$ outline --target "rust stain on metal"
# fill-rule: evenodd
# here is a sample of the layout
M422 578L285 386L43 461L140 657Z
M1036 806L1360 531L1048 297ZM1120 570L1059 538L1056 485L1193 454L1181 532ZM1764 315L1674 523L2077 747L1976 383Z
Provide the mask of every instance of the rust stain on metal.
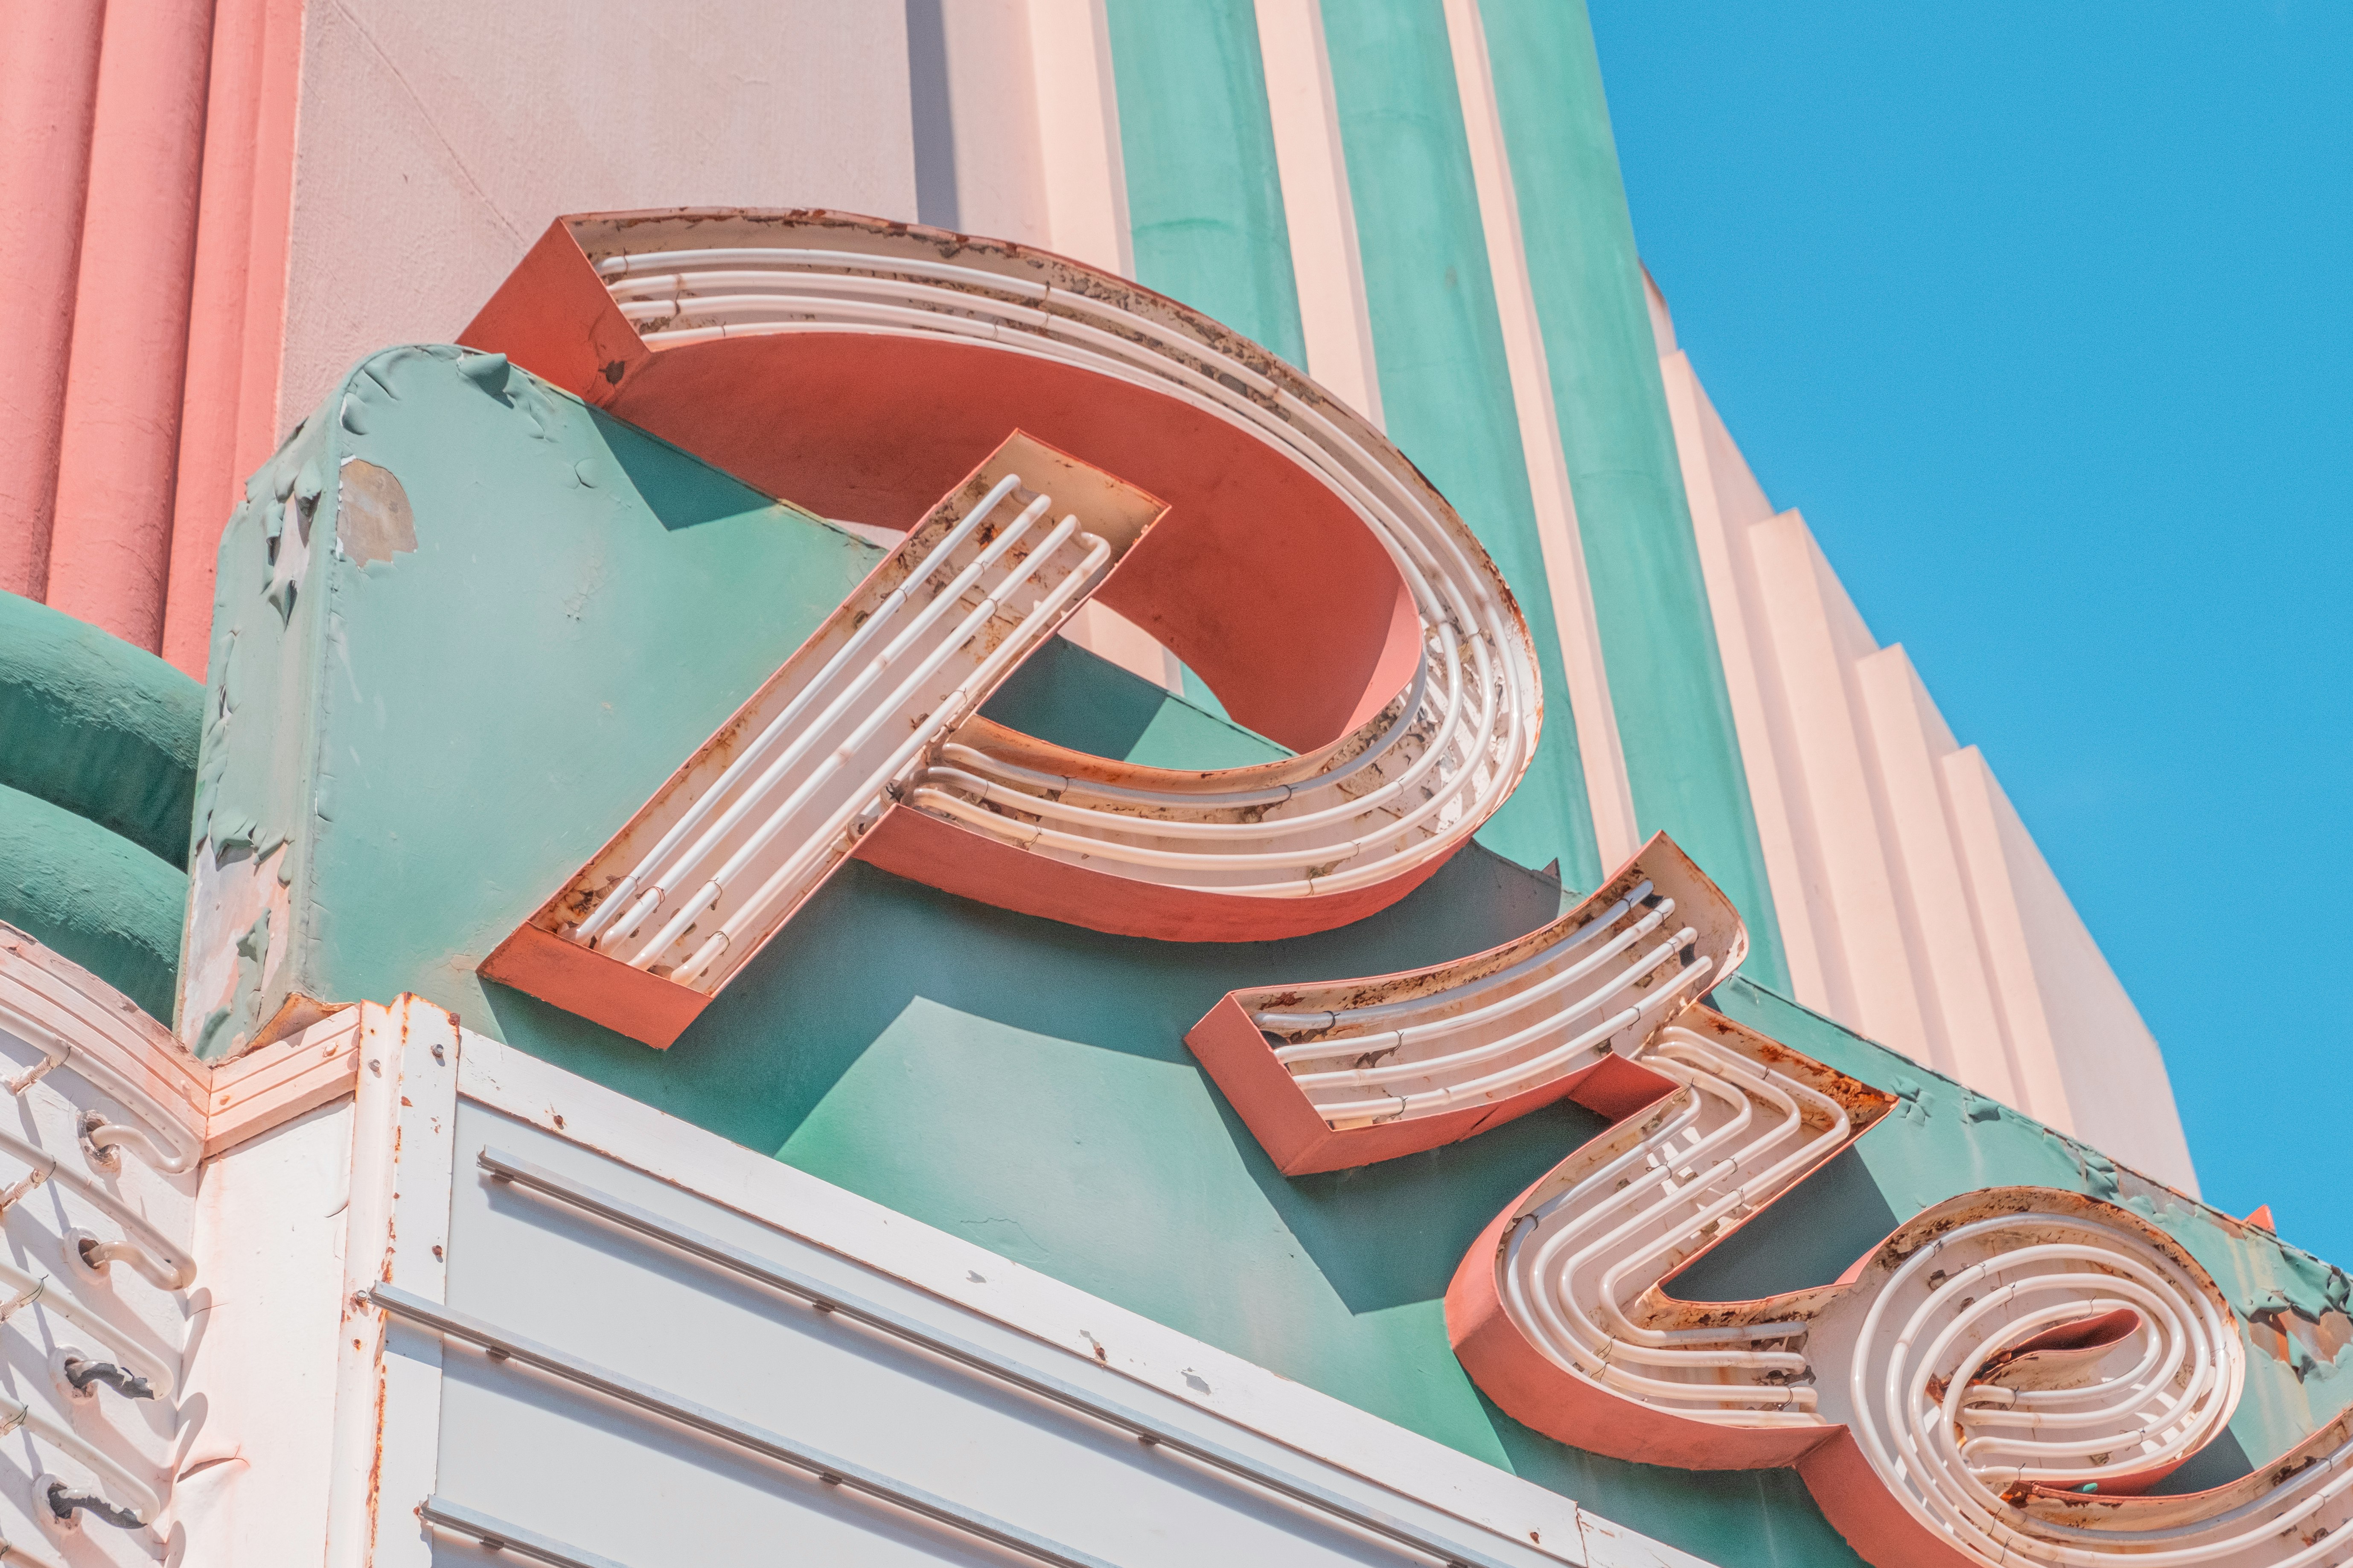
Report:
M385 1430L385 1416L387 1396L387 1381L384 1373L380 1347L375 1364L375 1432L366 1496L366 1561L373 1562L379 1521Z

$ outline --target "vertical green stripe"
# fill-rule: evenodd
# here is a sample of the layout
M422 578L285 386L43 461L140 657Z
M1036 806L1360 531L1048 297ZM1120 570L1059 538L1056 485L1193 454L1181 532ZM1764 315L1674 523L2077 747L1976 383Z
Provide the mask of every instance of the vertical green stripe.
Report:
M1694 540L1594 45L1582 0L1482 0L1490 58L1617 722L1641 830L1670 831L1742 910L1755 947L1749 973L1786 992L1787 970Z
M1207 313L1303 369L1304 347L1254 13L1250 0L1109 0L1107 9L1136 280Z
M1589 889L1601 873L1514 405L1443 14L1434 0L1324 0L1323 12L1388 433L1453 503L1502 569L1528 620L1544 683L1546 714L1538 754L1523 784L1479 837L1491 849L1533 867L1559 857L1564 881Z

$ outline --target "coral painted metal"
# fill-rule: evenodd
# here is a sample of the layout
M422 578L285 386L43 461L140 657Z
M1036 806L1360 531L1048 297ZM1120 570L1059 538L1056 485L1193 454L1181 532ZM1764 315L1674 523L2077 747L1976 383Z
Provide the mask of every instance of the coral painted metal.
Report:
M922 754L973 714L1025 653L1044 640L1166 512L1158 500L1017 432L912 529L866 580L569 883L483 963L481 973L657 1046L668 1046L735 971L867 840L890 846L904 782Z
M1286 1175L1344 1168L1440 1147L1566 1098L1611 1117L1624 1117L1664 1090L1662 1080L1629 1064L1643 1044L1736 970L1746 950L1746 934L1729 901L1669 837L1660 833L1594 894L1556 921L1489 951L1402 974L1231 992L1187 1034L1187 1043Z
M2179 1497L2142 1495L2226 1430L2266 1324L2242 1331L2215 1279L2177 1240L2124 1203L2050 1188L2000 1185L1930 1205L1828 1286L1738 1303L1693 1303L1668 1293L1676 1276L1881 1123L1900 1100L1694 1002L1746 952L1736 913L1687 857L1662 835L1578 908L1515 942L1409 974L1229 993L1187 1041L1285 1174L1337 1169L1436 1147L1565 1097L1617 1120L1498 1214L1463 1258L1445 1300L1450 1338L1472 1381L1514 1419L1557 1440L1631 1461L1697 1469L1796 1467L1833 1526L1874 1564L2090 1563L2159 1552L2165 1563L2305 1565L2343 1561L2326 1542L2353 1514L2353 1410L2243 1481ZM2165 1189L2125 1172L2117 1197L2153 1205Z
M1509 603L1500 577L1440 496L1379 433L1269 353L1209 319L1106 272L1019 246L837 213L688 209L558 219L461 335L760 488L824 515L897 529L920 517L1016 426L1166 500L1169 522L1101 595L1103 603L1148 630L1212 687L1235 720L1301 752L1335 742L1378 712L1410 678L1419 646L1413 603L1357 492L1430 513L1467 551L1470 567ZM706 301L680 295L617 294L599 267L651 259L645 281L681 277L678 257L729 258L722 278L772 267L798 294L734 292ZM1349 466L1336 476L1314 461L1321 442ZM734 308L765 298L765 321Z
M1166 510L1054 607L1055 617L1092 595L1143 626L1202 675L1235 716L1301 753L1261 767L1194 773L1134 767L1050 746L970 716L1019 650L937 717L958 727L883 777L895 804L853 825L861 858L978 900L1113 932L1186 942L1262 940L1341 926L1394 902L1436 870L1507 798L1534 755L1543 711L1530 634L1498 571L1436 490L1372 427L1268 353L1201 316L1109 275L1020 247L828 213L687 212L560 220L464 335L753 482L831 515L894 527L928 519L860 594L892 587L942 524L934 496L968 490L973 462L1013 430ZM688 886L599 859L488 961L483 973L663 1046L815 886L807 879L731 910L744 867ZM797 721L782 691L834 679L815 665L849 648L855 600L682 773L608 851L626 858L663 818L668 800L733 746L801 745L762 726ZM623 947L640 981L613 975L609 955ZM731 805L721 834L754 831Z
M1017 247L827 214L681 213L565 221L554 228L467 335L765 487L860 521L924 520L845 607L484 972L664 1044L847 854L991 903L1159 940L1234 940L1325 929L1372 912L1430 874L1500 805L1528 763L1541 711L1526 631L1492 565L1428 484L1359 420L1223 328L1113 278ZM2097 1194L1999 1185L1930 1203L1830 1285L1739 1303L1697 1304L1667 1294L1681 1272L1888 1120L1900 1100L1696 1003L1738 968L1749 942L1728 900L1662 835L1567 915L1488 952L1401 975L1229 993L1187 1040L1284 1173L1333 1170L1440 1146L1566 1097L1619 1119L1496 1216L1463 1259L1445 1300L1451 1342L1476 1384L1515 1419L1567 1443L1633 1460L1697 1468L1797 1467L1833 1525L1873 1563L2308 1567L2342 1561L2353 1501L2353 1411L2241 1481L2177 1497L2147 1490L2224 1433L2247 1388L2251 1348L2283 1356L2352 1331L2343 1309L2241 1323L2209 1269L2150 1215L2175 1195L2127 1171ZM1203 673L1236 716L1302 753L1261 767L1187 775L1075 755L976 716L992 674L1101 582L1099 595ZM873 645L902 646L883 602L993 607L973 519L1063 490L1029 481L1048 451L1132 502L1124 526L1079 503L1050 544L1094 552L1042 567L1003 637L974 640L954 690L904 682L899 744L877 760L797 704L807 691L856 692ZM753 812L744 755L866 757L868 790L839 789L784 860L758 863L752 824L797 822L802 796ZM1020 454L971 466L1019 426ZM699 884L666 861L727 864ZM906 647L965 649L965 631Z
M1694 1009L1645 1041L1626 1069L1655 1085L1655 1095L1550 1172L1493 1220L1467 1253L1445 1298L1450 1337L1472 1380L1510 1415L1558 1440L1629 1460L1700 1469L1796 1467L1828 1519L1857 1551L1882 1568L2025 1563L2310 1565L2346 1560L2333 1536L2353 1515L2353 1409L2341 1414L2280 1460L2225 1487L2174 1496L2142 1495L2226 1430L2245 1386L2247 1342L2214 1278L2168 1234L2125 1204L2050 1188L2003 1185L1947 1199L1913 1216L1829 1286L1736 1303L1691 1303L1667 1292L1676 1276L1883 1121L1896 1100L1707 1009ZM2126 1199L2151 1202L2165 1190L2124 1172Z

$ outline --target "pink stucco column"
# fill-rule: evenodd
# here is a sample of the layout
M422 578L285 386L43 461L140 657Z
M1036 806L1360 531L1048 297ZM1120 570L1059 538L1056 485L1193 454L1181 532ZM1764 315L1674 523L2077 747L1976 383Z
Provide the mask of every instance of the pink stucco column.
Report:
M108 8L100 54L49 552L47 602L145 648L161 648L207 87L212 0L119 0Z
M10 305L0 316L0 590L39 598L46 584L59 438L103 14L102 0L0 0L0 277L9 279Z
M162 655L196 680L206 679L218 539L241 496L245 478L265 461L276 446L302 16L301 0L216 0L200 215L195 253L188 353L180 432Z
M178 437L161 653L172 659L174 602L192 574L203 576L208 609L211 563L221 521L233 507L229 488L235 457L248 267L251 261L253 142L259 108L260 68L266 20L261 0L216 0L212 37L210 83L203 147L202 197L193 256L188 343ZM201 647L192 677L204 679Z

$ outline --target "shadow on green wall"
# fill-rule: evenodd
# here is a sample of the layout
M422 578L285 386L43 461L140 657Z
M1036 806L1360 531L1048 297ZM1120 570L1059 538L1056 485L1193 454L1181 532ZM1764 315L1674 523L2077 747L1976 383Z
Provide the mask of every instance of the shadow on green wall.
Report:
M1437 1436L1725 1563L1768 1565L1854 1562L1789 1471L1690 1475L1568 1449L1514 1423L1472 1391L1446 1345L1437 1306L1467 1246L1502 1206L1605 1123L1575 1105L1551 1107L1459 1145L1353 1171L1285 1179L1185 1050L1182 1035L1230 987L1419 966L1509 939L1557 912L1557 887L1473 847L1394 909L1335 933L1254 944L1166 944L1120 938L993 910L852 863L751 964L669 1052L656 1052L515 992L487 988L506 1040L748 1146L823 1164L819 1173L1136 1310ZM1155 1163L1131 1186L1085 1183L1075 1155L1060 1151L1067 1106L1027 1127L949 1128L936 1106L968 1103L976 1118L1027 1093L1042 1104L1076 1092L1044 1077L1073 1047L1164 1068L1111 1077L1142 1088L1100 1108L1101 1159ZM1249 1329L1252 1288L1294 1299L1267 1252L1267 1236L1297 1249L1368 1342L1388 1332L1410 1353L1284 1365ZM854 1089L844 1084L870 1053L889 1051L957 1081L897 1130L865 1127L853 1151L838 1137L793 1142L818 1114L889 1117L902 1061ZM1214 1238L1207 1247L1168 1247L1160 1280L1075 1252L1058 1237L1155 1230ZM1810 1248L1826 1280L1884 1230L1885 1205L1863 1175L1853 1207ZM1225 1333L1198 1308L1203 1275L1240 1300ZM1235 1199L1237 1168L1280 1226L1258 1225ZM1455 1422L1412 1420L1417 1400L1452 1408ZM1765 1265L1746 1258L1717 1273L1743 1286ZM1018 1206L1002 1203L1007 1168L1024 1170ZM1052 1048L1012 1052L994 1025ZM1366 1377L1416 1382L1416 1391L1366 1386ZM942 1187L996 1198L940 1198Z

